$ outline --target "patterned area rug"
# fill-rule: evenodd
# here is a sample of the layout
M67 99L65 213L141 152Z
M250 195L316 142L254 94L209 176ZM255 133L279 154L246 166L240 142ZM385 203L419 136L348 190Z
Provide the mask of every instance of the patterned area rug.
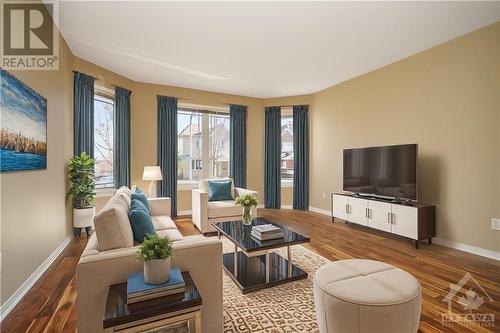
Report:
M271 333L292 332L319 332L316 321L312 283L313 273L321 266L330 261L301 246L297 245L292 247L292 253L293 263L308 273L309 278L254 292L243 295L239 289L225 272L223 281L224 333L251 333L267 332ZM232 243L228 240L223 238L223 253L232 252ZM286 258L286 248L275 251Z

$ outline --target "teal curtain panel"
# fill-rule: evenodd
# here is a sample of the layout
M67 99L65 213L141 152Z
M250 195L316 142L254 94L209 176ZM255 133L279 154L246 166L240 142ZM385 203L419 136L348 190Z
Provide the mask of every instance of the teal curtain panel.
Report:
M247 184L246 180L247 162L247 131L246 127L247 113L247 107L242 105L230 105L230 174L234 181L236 187L246 188Z
M76 71L74 74L74 155L79 155L84 151L93 158L94 156L94 86L95 78Z
M265 107L265 161L264 194L265 208L279 209L281 202L281 177L280 173L281 155L281 107Z
M163 178L158 189L158 193L160 197L171 197L171 205L172 217L177 216L177 128L178 98L163 96L157 95L157 162L161 169Z
M309 105L298 105L293 107L293 138L294 160L293 198L293 209L302 210L308 210L309 204L309 158L308 113Z
M114 176L116 188L120 188L122 186L130 187L130 127L131 105L130 101L131 91L120 87L115 87L115 104L114 139Z

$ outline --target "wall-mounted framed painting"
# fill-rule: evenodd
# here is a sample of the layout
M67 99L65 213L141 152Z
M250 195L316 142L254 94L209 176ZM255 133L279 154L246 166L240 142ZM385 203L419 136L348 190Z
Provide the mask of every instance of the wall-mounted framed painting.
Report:
M47 100L42 96L8 72L0 68L1 73L0 84L1 89L0 96L0 169L1 173L29 170L47 169Z

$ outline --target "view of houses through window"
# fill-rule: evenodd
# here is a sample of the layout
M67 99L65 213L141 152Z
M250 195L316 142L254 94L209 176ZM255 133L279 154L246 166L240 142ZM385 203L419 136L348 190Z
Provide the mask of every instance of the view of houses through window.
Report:
M97 91L96 90L94 97L94 150L95 166L96 188L110 188L115 187L113 175L113 147L114 115L114 102L113 98L107 97Z
M281 182L282 186L293 186L294 168L294 161L293 138L293 116L291 108L283 107L281 109L281 178Z
M178 114L178 184L182 185L197 184L199 179L215 177L229 177L229 123L230 121L228 113L216 112L209 110L202 110L179 107Z

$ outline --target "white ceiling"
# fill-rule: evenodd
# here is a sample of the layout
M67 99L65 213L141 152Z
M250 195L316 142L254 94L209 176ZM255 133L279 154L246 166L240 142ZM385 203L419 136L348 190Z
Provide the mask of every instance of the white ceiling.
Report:
M59 25L65 39L75 55L136 81L169 85L259 97L277 97L312 93L399 60L494 22L500 20L500 2L315 2L252 2L197 2L59 2Z

